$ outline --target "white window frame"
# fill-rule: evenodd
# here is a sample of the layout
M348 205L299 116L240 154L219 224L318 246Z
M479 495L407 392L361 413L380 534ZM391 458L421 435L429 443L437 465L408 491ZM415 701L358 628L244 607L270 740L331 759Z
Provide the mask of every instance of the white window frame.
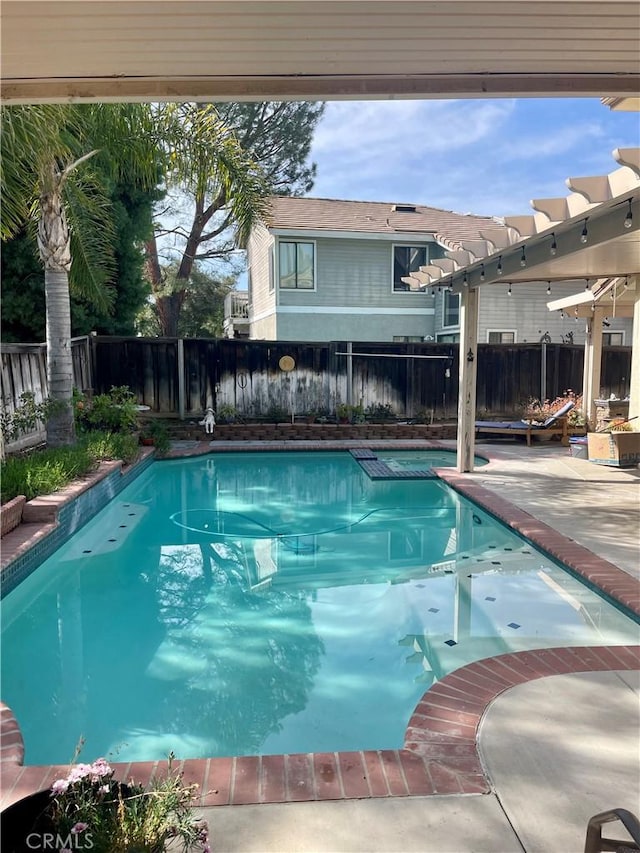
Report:
M276 264L276 249L275 245L271 245L269 250L268 259L268 274L269 294L275 293L276 272L275 274Z
M625 330L607 329L602 331L603 339L603 346L625 346ZM612 335L612 334L621 335L622 339L621 344L604 343L604 337Z
M458 300L458 318L460 318L461 305L461 294L456 294L446 290L443 294L442 307L442 329L452 330L460 328L460 319L454 324L448 324L445 322L446 316L447 301L449 297L457 296Z
M506 333L513 334L514 338L513 343L518 343L518 335L516 329L508 328L488 328L486 331L486 342L489 343L489 338L491 333L497 333L501 334ZM505 343L501 341L500 343Z
M278 292L291 293L312 293L317 291L317 244L316 240L306 238L288 237L279 237L275 247L275 277ZM308 244L313 246L313 288L282 288L280 284L280 266L279 262L280 256L280 243Z
M391 292L395 295L405 295L409 294L414 295L419 295L426 296L428 285L424 285L425 289L413 291L411 290L395 290L394 284L395 248L425 249L425 265L428 265L430 258L430 243L414 242L394 242L391 246Z

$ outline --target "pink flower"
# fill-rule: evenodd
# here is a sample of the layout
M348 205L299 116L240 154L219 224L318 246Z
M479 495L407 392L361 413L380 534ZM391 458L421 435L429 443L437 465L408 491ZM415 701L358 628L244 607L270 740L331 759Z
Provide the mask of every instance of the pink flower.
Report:
M83 822L77 822L71 829L71 834L78 834L82 832L88 828L88 824Z
M104 785L99 788L99 793L105 794L109 793L110 788L108 784Z
M92 773L92 769L91 765L81 763L74 766L68 775L68 779L71 783L82 780L88 776Z
M112 773L112 769L104 758L98 758L91 766L91 775L92 781L98 781L104 777Z
M69 786L69 781L66 779L59 779L54 782L51 788L52 793L55 795L65 793Z

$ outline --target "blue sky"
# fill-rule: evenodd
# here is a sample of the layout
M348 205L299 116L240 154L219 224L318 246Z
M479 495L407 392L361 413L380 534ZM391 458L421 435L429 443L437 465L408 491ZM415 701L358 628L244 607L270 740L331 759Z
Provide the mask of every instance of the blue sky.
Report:
M499 100L346 101L329 103L314 136L311 159L317 163L317 178L310 196L360 200L417 203L459 212L498 216L531 213L530 199L567 195L566 178L607 173L618 167L610 153L616 148L640 146L640 114L613 111L596 99L503 99Z

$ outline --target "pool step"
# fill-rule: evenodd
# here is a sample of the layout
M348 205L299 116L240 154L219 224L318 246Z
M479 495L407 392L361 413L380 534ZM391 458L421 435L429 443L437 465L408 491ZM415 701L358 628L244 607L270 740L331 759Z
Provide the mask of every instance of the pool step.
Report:
M435 476L431 470L392 470L386 463L374 458L356 458L361 467L371 480L414 480L435 479Z
M355 459L360 460L366 459L373 460L377 459L377 454L374 450L367 448L356 448L350 450L350 453Z

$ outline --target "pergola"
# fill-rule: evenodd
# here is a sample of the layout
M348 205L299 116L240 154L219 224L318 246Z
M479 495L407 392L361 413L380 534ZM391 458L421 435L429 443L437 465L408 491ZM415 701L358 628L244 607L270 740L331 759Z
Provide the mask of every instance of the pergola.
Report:
M81 101L237 100L300 99L560 97L601 97L611 109L637 109L640 86L640 5L632 0L271 0L2 0L1 101L6 104ZM540 216L528 224L509 221L505 246L486 246L480 255L459 256L467 249L455 247L448 285L462 294L458 469L473 470L478 288L501 281L588 279L598 283L623 279L634 310L632 389L640 388L640 292L638 229L640 218L638 185L615 194L584 183L571 194L583 198L578 209L560 199L552 207L537 206ZM584 386L591 399L597 390L598 319L600 308L596 297L592 314L592 348L587 358L594 365ZM637 155L620 152L620 162L637 175ZM636 392L629 411L640 413L640 395ZM551 253L551 233L558 251Z
M587 325L583 382L584 410L590 423L595 421L595 401L599 393L603 320L613 314L633 317L630 418L640 414L640 148L613 151L615 159L623 165L607 175L569 178L565 181L572 192L566 196L532 201L533 215L506 217L504 232L488 234L484 240L450 245L446 259L434 261L414 275L417 281L447 288L461 295L460 376L458 439L458 466L461 471L472 471L474 452L478 292L483 289L499 286L503 289L534 281L544 288L557 281L578 281L585 283L574 296L548 303L549 310L563 310L584 318Z

